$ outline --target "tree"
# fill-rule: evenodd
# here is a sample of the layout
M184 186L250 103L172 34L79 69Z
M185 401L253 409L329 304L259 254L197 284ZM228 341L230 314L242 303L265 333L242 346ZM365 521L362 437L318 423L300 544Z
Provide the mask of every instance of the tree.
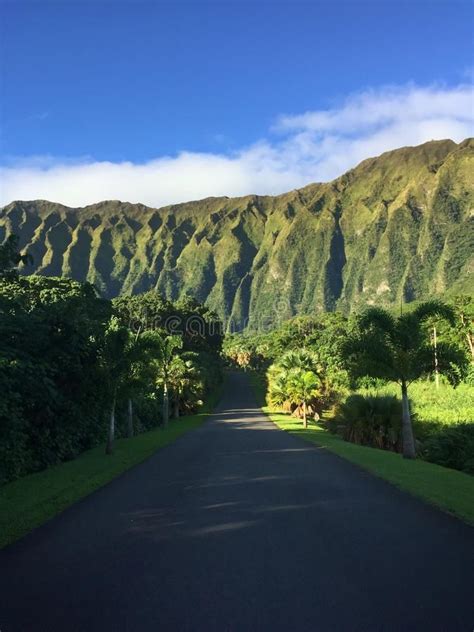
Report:
M102 353L103 366L106 388L109 399L109 419L108 434L105 452L109 455L113 453L113 448L115 436L115 417L117 400L117 396L129 377L131 365L131 354L132 348L130 344L130 335L129 330L121 325L117 317L112 316L106 329Z
M287 391L291 400L299 405L302 405L303 409L303 422L304 428L307 428L307 403L310 398L318 394L318 388L320 381L316 374L314 372L297 368L290 371L287 376Z
M403 454L404 458L415 458L416 450L408 396L408 388L411 382L433 372L434 368L433 353L429 338L424 329L423 325L426 320L433 317L444 319L453 326L455 319L453 309L439 301L430 301L421 304L411 312L403 314L396 318L382 308L374 307L367 310L359 317L354 335L346 341L344 348L349 368L354 376L370 376L396 382L400 385L402 397L402 432ZM459 379L459 369L465 362L465 358L457 346L446 343L439 343L437 349L438 367L439 373L444 373L454 385Z
M319 394L319 387L321 383L318 366L318 360L316 354L307 349L301 349L297 351L292 350L283 355L281 359L270 367L268 372L269 390L270 399L274 404L283 405L287 402L293 405L302 406L304 427L307 428L307 405L309 400Z
M102 377L100 351L106 326L110 316L110 302L99 297L92 285L63 278L18 275L0 279L0 418L0 482L71 459L103 440L102 418L106 400Z
M245 370L248 368L257 368L263 359L257 348L257 342L255 338L250 338L241 334L230 334L224 339L223 352L225 356L232 365Z
M162 347L166 332L148 332L176 314L175 304L168 303L152 292L142 297L120 297L114 309L110 300L101 299L93 285L62 278L18 274L14 266L26 260L18 253L17 240L11 239L0 248L0 484L73 458L104 441L104 432L107 431L106 452L112 453L116 430L116 412L129 401L125 435L133 436L133 415L135 406L140 419L140 430L153 427L160 417L157 384L163 385L163 373L159 370L157 358L163 360ZM181 409L191 410L205 395L205 388L214 388L220 377L219 334L214 335L210 323L203 340L192 323L187 336L180 334L174 347L180 347L183 338L183 350L173 354L169 377L169 388L174 397L175 414Z
M220 352L222 344L222 324L215 313L187 296L174 303L167 300L153 289L144 293L130 296L123 295L113 300L114 308L117 315L125 325L135 332L162 330L168 335L179 335L183 340L183 349L187 351L206 351L216 354Z
M464 295L454 297L454 307L457 319L457 329L461 337L467 346L471 361L471 365L474 364L474 300L472 296Z
M316 353L309 349L302 348L298 350L291 350L284 354L278 362L277 366L286 371L289 371L293 369L300 369L304 371L311 371L318 375L321 371L319 364L319 360Z
M194 361L198 354L190 352L185 352L182 357L175 358L171 365L169 378L170 389L173 395L173 417L178 418L180 414L180 405L186 391L193 391L194 399L198 399L197 395L197 391L201 385L200 374L199 370Z
M130 334L127 349L127 353L129 361L129 373L128 378L124 384L124 390L128 396L127 401L127 417L126 434L127 438L132 438L134 434L134 412L133 397L146 390L147 384L154 382L150 377L150 366L152 362L152 355L154 346L144 333L138 332L135 334Z
M167 336L157 331L150 331L145 334L147 339L153 347L153 363L155 367L156 375L156 384L162 387L163 406L162 407L162 419L165 426L169 423L169 393L174 372L176 372L181 361L176 352L182 348L183 344L182 339L177 336Z
M171 335L183 342L179 355L183 358L188 358L194 353L193 362L199 369L201 387L193 394L190 387L185 388L186 396L181 398L183 405L196 403L204 394L204 390L214 389L221 378L220 355L222 343L222 325L214 313L194 300L185 297L176 302L166 301L157 291L148 291L143 294L128 296L123 295L113 300L114 311L124 325L141 336L144 332L152 338L156 335L159 340ZM145 397L138 400L139 405L149 398ZM129 420L131 415L129 403ZM172 395L168 392L168 399ZM154 368L156 374L156 362ZM188 401L194 398L194 402Z

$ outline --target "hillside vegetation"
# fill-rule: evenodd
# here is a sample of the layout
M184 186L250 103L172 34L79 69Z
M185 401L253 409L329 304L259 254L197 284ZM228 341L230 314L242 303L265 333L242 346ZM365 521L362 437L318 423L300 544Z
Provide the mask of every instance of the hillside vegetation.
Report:
M9 234L19 234L21 247L27 249L34 259L27 272L51 276L65 276L93 283L106 298L154 289L171 301L191 295L237 329L273 324L299 314L338 309L344 312L359 310L362 304L392 305L446 293L473 293L474 261L473 200L474 140L469 139L459 144L449 140L430 142L420 146L395 150L366 161L331 183L315 184L276 197L251 195L238 198L213 198L156 209L117 201L106 201L83 208L70 208L46 201L14 202L0 210L0 244Z

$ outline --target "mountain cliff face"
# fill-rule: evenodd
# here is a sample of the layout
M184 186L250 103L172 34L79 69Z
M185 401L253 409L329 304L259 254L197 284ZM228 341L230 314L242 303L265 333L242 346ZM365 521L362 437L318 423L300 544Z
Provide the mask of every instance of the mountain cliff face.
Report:
M106 201L83 208L70 208L46 201L14 202L0 210L0 242L11 233L16 233L35 261L27 272L48 275L64 275L94 283L103 294L112 298L120 293L134 293L154 288L171 299L188 294L205 303L237 328L263 326L293 315L337 308L348 311L364 304L391 305L444 293L474 290L474 139L457 144L451 141L433 141L417 147L399 149L368 160L331 183L315 184L276 197L251 195L238 198L213 198L155 209L138 204Z

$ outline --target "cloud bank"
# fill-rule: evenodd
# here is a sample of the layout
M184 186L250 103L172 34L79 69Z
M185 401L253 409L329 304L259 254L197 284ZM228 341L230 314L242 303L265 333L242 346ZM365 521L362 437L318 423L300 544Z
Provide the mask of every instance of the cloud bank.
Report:
M422 87L411 85L370 90L349 96L344 102L329 109L282 116L266 137L231 154L182 152L176 156L164 156L142 164L127 162L116 163L86 159L58 160L50 157L25 159L0 167L0 204L4 205L13 200L46 199L72 206L81 206L107 199L140 202L155 207L209 196L257 194L277 194L317 181L331 180L367 158L398 147L418 144L435 139L450 138L457 142L474 135L474 101L472 85L463 84L453 87L432 86Z

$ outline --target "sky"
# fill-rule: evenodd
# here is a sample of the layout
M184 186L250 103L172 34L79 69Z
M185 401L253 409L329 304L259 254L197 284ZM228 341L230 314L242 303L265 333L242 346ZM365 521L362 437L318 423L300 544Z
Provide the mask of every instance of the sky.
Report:
M16 199L46 199L77 207L110 198L156 206L216 195L276 194L314 182L331 180L364 159L397 147L448 137L458 141L474 134L473 80L474 76L474 3L448 0L292 1L249 0L205 2L85 0L81 2L0 0L0 205Z

